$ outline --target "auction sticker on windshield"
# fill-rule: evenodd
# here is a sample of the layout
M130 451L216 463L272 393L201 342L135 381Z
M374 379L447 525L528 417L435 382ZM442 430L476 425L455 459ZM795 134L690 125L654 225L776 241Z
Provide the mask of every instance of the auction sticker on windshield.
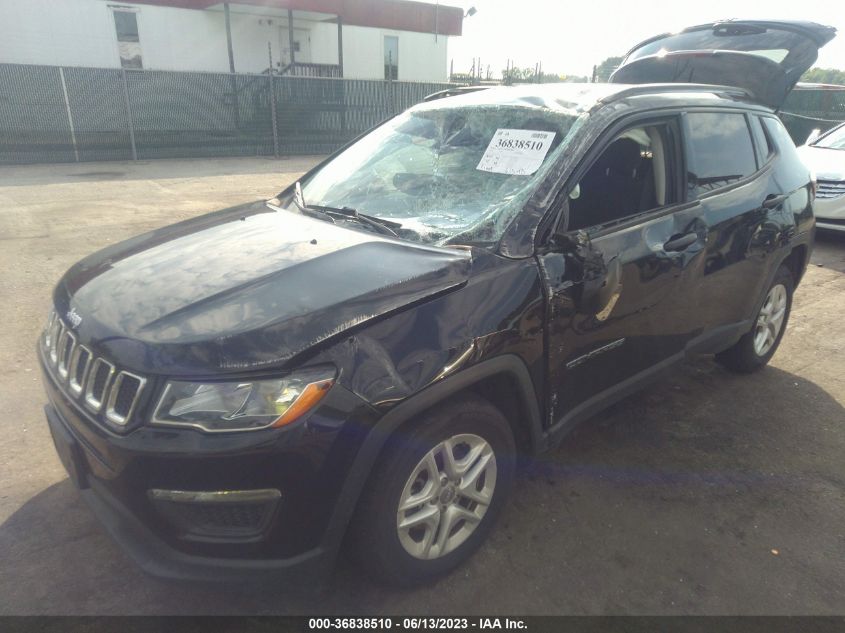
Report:
M476 169L489 172L514 175L531 175L539 169L546 155L555 136L555 132L512 129L497 129Z

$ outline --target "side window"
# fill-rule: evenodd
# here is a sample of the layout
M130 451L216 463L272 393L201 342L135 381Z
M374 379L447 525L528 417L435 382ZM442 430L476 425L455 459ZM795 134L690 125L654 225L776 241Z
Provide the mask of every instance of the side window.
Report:
M775 153L774 148L763 128L763 124L758 116L750 116L749 119L758 160L758 165L762 167Z
M687 178L689 199L694 199L703 195L710 191L730 184L755 172L757 168L755 156L745 115L740 113L689 113L685 116L686 124L686 147L688 171Z
M800 157L792 139L781 121L773 116L763 116L761 118L767 133L778 153L777 166L779 177L779 185L786 191L793 191L802 187L806 187L810 180L810 174L809 170Z
M671 157L673 153L669 123L642 126L626 130L612 141L581 178L574 190L570 193L568 230L575 230L610 222L672 203L669 185L672 181Z
M795 144L784 126L779 119L769 116L761 118L769 135L782 153L796 154Z

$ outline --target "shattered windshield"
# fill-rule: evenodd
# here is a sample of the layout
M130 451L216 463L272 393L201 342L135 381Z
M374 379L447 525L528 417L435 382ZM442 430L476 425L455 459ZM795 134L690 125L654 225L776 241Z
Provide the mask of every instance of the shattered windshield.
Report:
M301 183L303 196L308 206L341 209L345 207L370 216L401 224L395 231L399 237L439 245L463 243L486 244L495 243L529 198L550 167L563 152L579 118L577 112L524 106L480 105L451 107L426 105L397 116L354 144Z

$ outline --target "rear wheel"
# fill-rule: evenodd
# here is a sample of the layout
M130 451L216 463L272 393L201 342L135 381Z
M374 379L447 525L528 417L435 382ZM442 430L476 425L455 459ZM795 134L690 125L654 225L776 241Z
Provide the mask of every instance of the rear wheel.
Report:
M734 345L716 356L717 361L729 369L741 373L750 373L759 369L767 364L776 351L784 334L790 313L794 286L792 275L788 268L781 266L778 271L755 318L753 328Z
M505 499L514 475L514 441L508 422L496 408L479 396L466 396L428 412L408 428L402 427L388 444L363 494L351 527L352 553L366 569L383 582L408 586L424 582L446 573L467 559L486 538Z

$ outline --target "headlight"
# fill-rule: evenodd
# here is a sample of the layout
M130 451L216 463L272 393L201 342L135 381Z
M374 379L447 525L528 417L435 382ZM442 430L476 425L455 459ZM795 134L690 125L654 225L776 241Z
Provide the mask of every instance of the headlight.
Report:
M317 404L333 385L336 374L334 369L320 368L300 371L283 378L271 380L203 383L193 382L171 381L167 383L152 418L152 424L189 426L212 432L251 430L283 426L292 422Z

